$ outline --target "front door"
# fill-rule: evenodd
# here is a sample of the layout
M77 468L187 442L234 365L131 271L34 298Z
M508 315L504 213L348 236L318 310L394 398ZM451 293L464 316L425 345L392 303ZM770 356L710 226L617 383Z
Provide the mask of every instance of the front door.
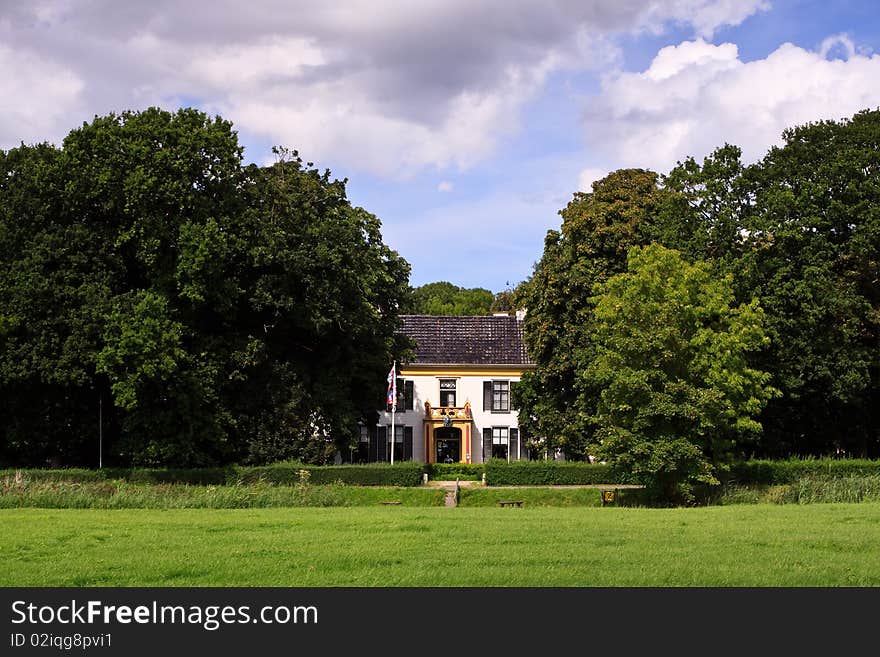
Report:
M457 428L447 427L443 427L435 430L435 463L455 463L461 461L461 430Z

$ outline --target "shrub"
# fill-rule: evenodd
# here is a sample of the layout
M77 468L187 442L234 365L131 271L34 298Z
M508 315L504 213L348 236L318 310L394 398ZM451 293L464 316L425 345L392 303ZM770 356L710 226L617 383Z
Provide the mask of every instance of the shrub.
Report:
M18 470L12 469L0 471L0 477L15 477L18 471L31 482L54 482L81 483L116 480L132 483L214 485L263 482L279 485L292 485L304 482L302 471L308 472L308 483L315 484L340 483L355 485L396 486L418 486L422 480L423 464L409 461L393 464L382 463L363 465L322 466L290 462L279 463L267 466L231 466L222 468L166 469L135 469L109 468L98 470L61 469L53 470Z
M227 479L227 483L251 483L257 481L263 481L274 484L291 485L303 482L302 471L308 472L308 483L315 484L341 483L366 486L419 486L422 480L423 464L411 461L406 461L393 464L381 463L358 465L320 466L291 462L279 463L266 466L242 467L236 468L233 474L234 480Z
M512 485L586 485L595 484L628 483L612 476L610 467L606 465L580 462L536 461L517 461L508 463L507 461L492 459L485 464L486 482L489 486Z
M880 462L864 459L811 459L792 459L776 461L766 460L752 460L733 464L726 479L727 484L786 484L795 482L809 476L834 477L880 475Z
M424 469L431 479L453 479L457 478L461 480L480 480L484 472L484 464L450 463L452 464L438 463L424 465Z
M46 470L36 469L8 469L0 471L0 479L20 477L24 476L30 482L75 482L82 483L102 481L114 477L107 477L107 470L67 469L50 469Z

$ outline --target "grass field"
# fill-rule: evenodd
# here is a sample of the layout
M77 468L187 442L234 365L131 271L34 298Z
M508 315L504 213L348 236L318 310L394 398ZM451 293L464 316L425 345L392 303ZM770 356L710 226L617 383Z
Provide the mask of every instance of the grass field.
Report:
M0 511L0 586L789 586L880 586L880 503L808 505L748 505L675 509L602 508L424 508L382 507L213 510L93 510L9 509Z
M468 507L497 507L500 501L521 501L524 507L572 507L591 506L595 507L601 505L600 490L593 488L565 488L532 487L528 488L462 488L459 497L459 506Z

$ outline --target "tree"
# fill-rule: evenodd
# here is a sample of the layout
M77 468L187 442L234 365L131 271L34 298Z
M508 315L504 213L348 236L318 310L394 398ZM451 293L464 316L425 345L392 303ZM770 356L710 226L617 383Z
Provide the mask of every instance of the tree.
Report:
M278 151L279 161L270 167L245 166L232 124L191 109L171 113L154 109L100 117L69 133L60 149L44 144L0 152L0 411L7 420L0 428L0 459L14 464L41 464L48 458L72 465L97 462L98 405L103 403L107 463L181 466L300 457L323 462L351 440L357 419L376 407L389 362L404 355L405 343L396 333L399 309L407 291L408 264L382 242L379 219L346 200L345 183L304 164L295 152Z
M586 458L593 427L589 419L594 413L598 391L588 388L581 374L594 358L592 288L625 269L627 253L630 247L648 243L655 215L666 194L658 187L658 175L646 170L630 169L617 171L594 183L592 193L576 193L572 201L560 213L563 219L561 232L549 231L545 240L544 252L530 279L522 284L518 295L527 312L524 322L524 335L529 352L537 367L523 376L514 393L513 402L520 409L519 422L525 433L533 439L543 439L546 449L564 449L568 458Z
M595 286L594 333L595 357L582 373L588 387L601 391L591 422L595 425L595 441L591 450L599 459L606 460L620 473L632 475L668 500L688 501L696 484L719 484L717 475L733 457L736 443L762 430L756 418L775 391L768 383L771 375L749 366L747 356L769 343L762 326L763 313L756 300L735 306L731 275L717 280L706 263L688 264L677 252L656 244L643 248L635 247L629 251L627 271Z
M815 122L784 131L784 146L773 148L755 168L757 182L756 210L747 226L750 248L740 260L738 285L743 292L757 295L768 314L767 329L773 341L762 366L774 373L775 383L785 394L767 407L764 423L776 442L765 447L769 453L828 454L841 447L851 454L880 457L880 333L880 145L880 111L860 112L849 120Z
M761 417L765 430L755 452L765 456L830 454L841 448L852 454L880 456L880 356L880 266L880 147L880 111L864 111L847 120L815 122L785 130L783 146L773 148L762 161L746 168L740 164L738 148L727 145L706 158L700 167L690 158L663 179L672 200L660 215L658 239L694 258L708 259L719 274L733 273L737 299L759 298L766 315L766 327L771 340L769 348L753 356L757 366L772 373L782 395L770 402Z
M437 315L484 315L489 313L494 299L492 292L483 288L462 288L445 281L426 284L413 289L405 310L408 314Z

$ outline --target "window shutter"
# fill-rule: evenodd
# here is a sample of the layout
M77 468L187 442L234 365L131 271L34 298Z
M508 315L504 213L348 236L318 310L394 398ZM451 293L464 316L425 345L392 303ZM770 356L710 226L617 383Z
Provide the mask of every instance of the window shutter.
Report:
M382 462L388 460L387 443L387 428L384 426L379 426L377 432L377 461Z
M520 457L518 448L519 444L519 432L518 428L510 428L509 433L509 454L510 460L518 460Z
M484 381L483 386L483 411L492 411L492 381Z
M414 410L414 381L409 380L404 383L405 394L404 392L404 410Z
M405 460L412 460L413 456L413 427L409 426L404 426L403 458Z
M483 462L487 461L491 458L492 450L492 428L483 428Z
M377 427L371 427L369 431L369 442L367 458L367 462L374 462L378 461L378 450Z

